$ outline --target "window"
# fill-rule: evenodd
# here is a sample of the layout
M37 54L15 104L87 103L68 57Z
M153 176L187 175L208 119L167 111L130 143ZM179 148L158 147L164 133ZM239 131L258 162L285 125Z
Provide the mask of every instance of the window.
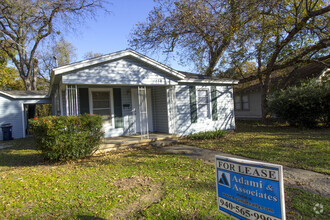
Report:
M249 96L247 95L237 95L239 96L235 96L235 110L249 110Z
M101 115L103 119L103 121L106 121L110 123L111 125L111 110L110 93L109 91L105 92L106 91L93 91L92 94L92 98L93 114Z
M209 91L206 89L202 89L204 90L198 90L197 93L198 100L197 98L198 108L198 118L205 118L203 119L209 118L210 114L209 113L210 109L209 100Z

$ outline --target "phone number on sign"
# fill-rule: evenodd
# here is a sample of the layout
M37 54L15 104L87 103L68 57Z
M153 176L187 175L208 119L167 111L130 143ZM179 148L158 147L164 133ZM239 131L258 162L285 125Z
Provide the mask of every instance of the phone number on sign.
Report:
M233 212L242 217L244 217L248 219L263 220L280 220L280 219L263 213L244 207L235 203L222 198L219 198L219 206L232 212Z

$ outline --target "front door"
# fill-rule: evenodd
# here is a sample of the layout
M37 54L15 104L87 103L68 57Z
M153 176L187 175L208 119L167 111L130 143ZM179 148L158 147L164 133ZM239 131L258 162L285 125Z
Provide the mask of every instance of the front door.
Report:
M92 114L101 115L101 116L103 120L103 128L105 133L104 137L109 137L110 135L110 130L112 127L113 122L112 118L112 114L111 95L110 90L93 90L95 91L91 91L91 112Z
M136 129L136 133L141 133L140 115L141 115L139 104L138 90L137 88L133 88L131 89L132 107L132 113L136 116L132 118L136 119L135 120ZM147 107L148 129L151 133L153 130L153 125L152 110L152 106L151 89L147 89L146 93L147 97Z

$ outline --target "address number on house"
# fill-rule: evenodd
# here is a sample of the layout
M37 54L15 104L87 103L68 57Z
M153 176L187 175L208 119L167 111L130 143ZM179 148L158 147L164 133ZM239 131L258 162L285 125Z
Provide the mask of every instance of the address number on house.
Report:
M275 217L271 216L270 216L266 214L241 206L235 203L222 198L219 198L219 207L223 208L235 213L236 214L247 219L264 220L281 220Z

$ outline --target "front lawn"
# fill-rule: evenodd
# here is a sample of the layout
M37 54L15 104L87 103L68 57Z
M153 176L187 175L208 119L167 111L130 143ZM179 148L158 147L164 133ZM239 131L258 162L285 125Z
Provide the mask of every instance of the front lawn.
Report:
M187 157L163 153L161 150L153 148L135 149L113 152L104 156L93 157L75 162L61 163L54 164L43 161L38 151L34 149L33 142L28 139L12 141L17 145L14 147L0 150L0 219L109 219L120 218L124 219L131 218L162 219L229 219L218 212L216 203L215 170L214 166ZM328 215L330 200L326 198L299 190L291 188L286 188L287 213L288 219L307 218L323 219ZM324 211L321 215L314 212L313 208L317 203L324 204Z
M43 161L38 152L31 144L26 144L26 140L18 143L19 146L9 149L0 150L0 219L66 219L83 219L102 218L106 219L121 218L145 217L149 219L157 218L164 219L189 219L193 218L226 219L223 215L218 212L216 203L214 167L183 156L164 154L158 150L152 149L140 149L114 152L108 155L81 160L75 162L52 164Z
M315 129L305 129L293 128L286 125L274 123L267 125L251 121L239 121L235 124L237 128L235 132L229 132L224 136L226 137L215 140L191 141L184 140L186 143L195 146L210 149L227 153L279 164L285 165L291 167L300 168L328 174L330 174L330 169L329 165L330 157L330 129L323 128Z

